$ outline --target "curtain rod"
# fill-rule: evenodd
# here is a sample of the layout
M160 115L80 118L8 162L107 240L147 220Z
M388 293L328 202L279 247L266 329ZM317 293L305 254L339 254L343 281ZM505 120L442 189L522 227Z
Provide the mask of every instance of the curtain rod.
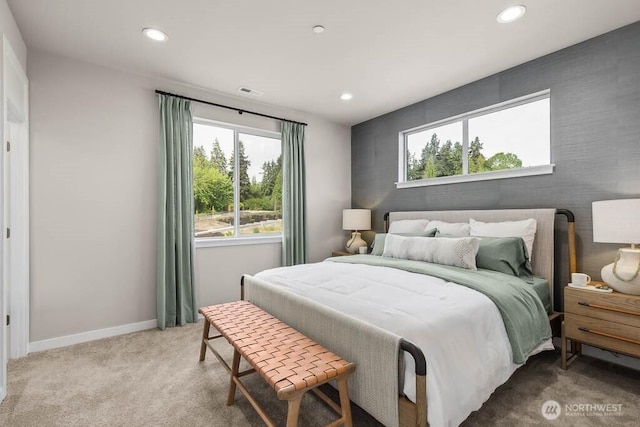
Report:
M180 95L158 90L155 91L156 94L172 96L188 100L213 106L237 111L240 114L246 113L254 115L273 119L277 120L290 122L302 125L307 127L307 123L301 122L273 116L256 112L249 111L247 110L220 104L202 100Z

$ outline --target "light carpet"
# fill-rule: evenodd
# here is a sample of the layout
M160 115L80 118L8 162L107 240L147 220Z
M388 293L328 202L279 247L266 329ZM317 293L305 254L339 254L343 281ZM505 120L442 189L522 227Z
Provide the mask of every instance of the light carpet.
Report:
M198 362L202 323L164 330L150 330L31 354L23 358L10 361L8 368L8 395L0 407L0 426L259 426L264 425L243 395L236 393L236 405L229 407L225 405L229 379L226 372L209 351L205 362ZM533 358L504 385L498 389L482 408L467 419L465 426L553 425L558 426L635 426L640 418L640 373L587 357L580 358L566 371L560 370L558 353L547 352ZM256 373L243 379L272 418L280 425L284 425L286 416L286 402L281 402ZM303 398L300 426L322 426L335 419L335 413L311 394ZM607 412L567 413L566 404L606 404L621 405L619 414ZM549 399L560 403L561 411L559 418L550 422L543 417L540 406ZM380 426L377 422L358 408L354 406L354 425L359 426ZM215 345L230 359L229 346L221 339Z

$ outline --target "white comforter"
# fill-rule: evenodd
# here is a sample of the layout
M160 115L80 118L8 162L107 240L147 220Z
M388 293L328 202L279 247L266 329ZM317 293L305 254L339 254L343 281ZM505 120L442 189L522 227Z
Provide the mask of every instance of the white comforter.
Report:
M266 270L255 276L293 292L390 331L412 342L423 350L427 363L428 422L432 426L457 426L482 405L499 385L503 384L519 366L513 363L511 348L500 313L492 301L477 291L437 278L385 267L327 262ZM415 379L413 359L406 354L404 394L415 403ZM553 348L550 340L531 353Z

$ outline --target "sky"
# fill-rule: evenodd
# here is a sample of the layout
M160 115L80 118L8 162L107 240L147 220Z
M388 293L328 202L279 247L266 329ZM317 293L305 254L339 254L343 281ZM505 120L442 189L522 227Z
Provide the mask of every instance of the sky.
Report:
M248 174L250 179L256 178L257 182L261 182L262 178L262 166L264 162L277 160L281 152L281 144L280 139L269 138L240 133L238 138L244 143L245 154L251 163L248 169ZM194 147L203 146L207 155L210 156L216 137L226 157L228 163L233 152L233 130L209 125L194 123Z
M549 138L550 121L549 98L469 119L469 143L477 136L483 144L482 153L488 158L499 152L510 152L515 154L523 161L523 167L550 164L550 149ZM419 160L422 149L430 140L433 133L437 133L442 145L449 139L453 142L462 141L462 125L460 121L445 126L410 135L408 148Z

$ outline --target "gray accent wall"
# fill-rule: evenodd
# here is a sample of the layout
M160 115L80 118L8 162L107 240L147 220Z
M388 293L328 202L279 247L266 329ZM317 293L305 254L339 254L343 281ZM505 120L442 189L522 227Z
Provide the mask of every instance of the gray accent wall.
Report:
M599 280L601 267L613 261L618 246L592 242L591 202L599 200L640 197L640 21L633 24L428 99L359 124L352 127L352 207L373 209L373 229L382 231L384 212L396 210L426 210L552 207L571 209L576 218L578 269ZM395 189L398 173L398 133L404 130L546 89L551 89L551 154L555 169L553 175L548 175L404 189ZM556 267L556 309L561 310L560 285L569 279L564 217L557 220Z

